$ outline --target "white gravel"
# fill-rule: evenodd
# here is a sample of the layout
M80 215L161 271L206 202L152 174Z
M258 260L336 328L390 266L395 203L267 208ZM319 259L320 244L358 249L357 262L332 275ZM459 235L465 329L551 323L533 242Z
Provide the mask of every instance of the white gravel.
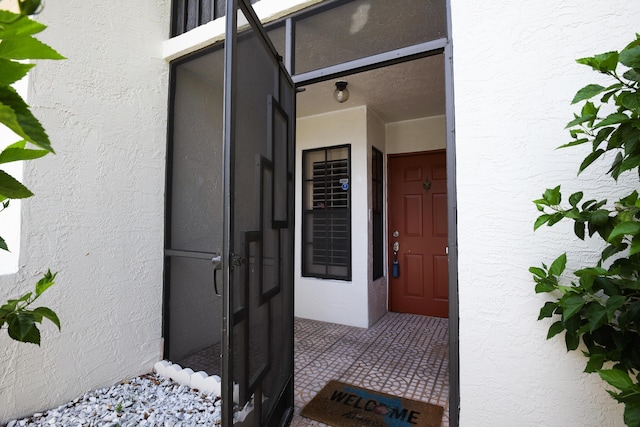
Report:
M27 426L56 426L73 427L102 426L106 427L151 426L173 427L204 426L215 426L221 424L221 400L214 394L202 393L155 374L147 374L115 385L87 393L81 397L59 407L42 413L37 413L23 419L10 421L6 427Z

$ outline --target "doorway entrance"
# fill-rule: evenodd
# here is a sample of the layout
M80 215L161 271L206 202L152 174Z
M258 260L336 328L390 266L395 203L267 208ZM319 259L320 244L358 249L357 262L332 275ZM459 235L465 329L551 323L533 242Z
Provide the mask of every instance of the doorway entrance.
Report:
M281 242L301 242L287 216L291 209L299 216L302 209L298 206L283 204L293 186L263 187L263 183L300 180L298 175L277 166L292 163L294 158L275 153L267 140L265 150L253 150L253 137L262 118L253 117L255 106L270 98L251 92L236 97L242 102L247 101L247 110L234 116L221 111L222 71L214 49L208 49L174 63L172 83L176 88L171 129L174 137L169 168L176 173L170 177L167 220L167 280L165 314L166 353L190 352L201 346L221 343L222 353L244 355L236 360L227 357L221 370L227 373L226 394L232 396L232 375L241 380L243 400L257 393L273 397L273 392L263 392L271 380L265 370L270 361L278 359L261 353L251 358L251 345L274 347L274 336L264 329L279 328L276 317L270 326L267 318L291 308L284 299L265 309L262 304L278 292L278 280L283 273L293 274L297 295L301 295L298 250L288 257L280 251L292 253ZM417 117L400 116L416 105L427 106L426 100L438 98L439 112L423 114L421 118L438 116L442 125L443 145L452 145L451 93L446 91L451 55L447 34L445 1L403 0L404 8L385 1L331 1L272 25L269 32L297 87L307 88L303 96L312 95L314 86L328 85L328 104L315 97L311 104L286 104L281 76L269 80L276 86L272 91L268 133L279 132L308 106L344 110L365 105L364 129L381 139L352 142L354 170L341 189L354 195L352 230L353 253L365 260L355 262L352 277L362 280L362 284L314 277L308 279L319 296L311 299L314 308L325 311L336 307L345 314L370 316L366 321L372 324L387 310L387 282L390 270L374 278L366 261L369 248L367 217L371 218L369 157L374 146L384 155L414 152L399 142L384 142L387 123L411 121ZM394 84L378 84L378 93L364 90L354 79L350 83L351 98L348 103L338 104L333 100L334 80L348 77L355 73L376 73L437 58L438 71L413 74L397 72L382 80ZM222 116L248 120L239 131L247 137L249 150L240 149L243 158L231 163L220 146ZM402 21L415 22L417 29L438 29L432 33L415 32L415 38L389 45L371 38L371 34L388 35L391 27L382 25L397 10L403 11ZM401 83L408 79L441 83L433 96L416 95L416 90L401 91ZM265 77L250 63L226 70L246 80L240 86L252 87L255 78ZM238 232L218 226L228 212L219 210L227 197L237 204L233 220ZM232 163L238 174L231 174L234 186L251 190L227 194L219 175ZM227 265L216 274L223 285L221 299L214 299L216 267L210 263L220 252ZM367 50L333 49L339 41L333 36L348 28L351 32L347 42ZM181 345L179 326L192 333L193 325L206 325L193 338ZM239 40L250 48L239 55L250 61L261 58L254 55L251 35ZM369 95L383 99L393 119L384 118ZM278 378L286 401L290 401L290 382L280 374ZM288 358L290 341L284 339L274 352ZM235 280L256 283L256 290L229 285ZM319 130L353 129L352 122L340 127L334 122ZM180 289L191 282L195 288L191 298ZM195 143L195 150L184 157L180 150ZM324 137L323 146L336 146L337 140ZM234 306L227 297L235 292L238 305ZM261 281L262 272L276 280ZM423 21L436 21L439 25L425 26ZM298 157L304 148L299 145L294 149ZM344 304L360 304L354 311ZM183 193L178 187L183 184L190 190ZM258 310L246 316L251 305ZM265 247L276 257L265 256ZM206 307L216 307L215 314L207 311ZM450 203L447 209L450 216L454 206ZM337 26L322 25L327 20ZM385 231L379 241L384 246ZM340 56L320 55L339 52ZM262 189L253 197L255 187ZM365 244L362 251L355 244ZM450 385L455 392L455 378ZM207 298L198 298L199 291Z
M388 156L388 230L389 254L393 254L389 263L389 307L391 311L438 317L448 317L448 258L446 156L446 151L436 151Z

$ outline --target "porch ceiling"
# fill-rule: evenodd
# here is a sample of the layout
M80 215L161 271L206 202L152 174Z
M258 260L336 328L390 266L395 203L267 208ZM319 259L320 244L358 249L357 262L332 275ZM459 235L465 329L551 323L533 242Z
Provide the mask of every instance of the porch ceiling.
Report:
M297 117L304 117L366 105L375 112L384 123L389 123L445 114L444 64L443 55L437 55L347 76L306 86L305 91L298 94L297 101ZM335 82L340 80L347 81L350 94L349 100L341 104L336 102L333 97Z

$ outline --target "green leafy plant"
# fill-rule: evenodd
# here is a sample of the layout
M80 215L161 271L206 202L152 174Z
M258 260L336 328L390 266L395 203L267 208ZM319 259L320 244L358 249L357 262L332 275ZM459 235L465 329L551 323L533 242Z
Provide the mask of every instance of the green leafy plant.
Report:
M43 292L54 284L55 275L48 271L44 276L36 285L35 294L31 292L25 294L18 299L10 300L0 308L0 328L5 321L8 326L8 335L15 340L23 342L40 343L40 333L35 323L42 323L43 318L49 319L60 329L60 322L57 315L50 309L46 307L38 307L32 310L28 309L35 300L40 297Z
M35 64L24 62L28 60L47 59L65 59L58 52L34 37L47 27L29 18L29 15L37 12L41 5L39 0L18 0L19 14L0 9L0 122L16 134L21 140L5 148L0 154L0 166L12 162L36 159L54 151L45 130L32 113L29 107L12 85L24 77ZM60 323L57 316L51 309L44 307L30 308L46 289L53 285L56 274L49 271L36 283L35 292L29 292L16 299L12 299L0 307L0 328L6 327L9 337L18 341L40 344L40 333L36 325L45 318L51 320L60 330ZM0 202L2 206L0 212L8 207L11 200L31 197L34 193L4 170L0 168ZM0 249L9 251L5 240L0 235Z
M603 242L599 260L593 265L587 265L573 273L577 279L567 282L566 270L567 256L563 253L548 266L531 267L536 293L550 293L554 299L544 304L540 311L539 319L552 318L556 320L549 328L547 339L563 332L567 350L580 350L587 358L585 372L597 372L603 380L617 390L607 390L613 398L624 404L624 422L630 426L640 426L640 200L637 189L640 169L640 36L619 52L615 51L576 60L611 79L611 85L590 84L579 90L571 103L583 103L582 110L567 124L572 140L559 148L590 144L591 149L578 168L578 175L606 153L612 163L605 175L616 181L626 172L624 189L629 192L612 204L605 200L585 199L582 190L568 196L568 203L563 206L560 186L546 190L540 199L533 201L541 214L535 221L534 230L544 225L551 226L564 219L573 221L575 234L579 239L594 238Z

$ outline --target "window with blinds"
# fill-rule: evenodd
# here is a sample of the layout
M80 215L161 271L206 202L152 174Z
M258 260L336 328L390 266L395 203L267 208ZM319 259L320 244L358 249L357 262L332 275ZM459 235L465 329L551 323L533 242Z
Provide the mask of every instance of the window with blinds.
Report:
M350 145L341 146L303 151L303 197L302 276L351 280L351 248L350 179Z

